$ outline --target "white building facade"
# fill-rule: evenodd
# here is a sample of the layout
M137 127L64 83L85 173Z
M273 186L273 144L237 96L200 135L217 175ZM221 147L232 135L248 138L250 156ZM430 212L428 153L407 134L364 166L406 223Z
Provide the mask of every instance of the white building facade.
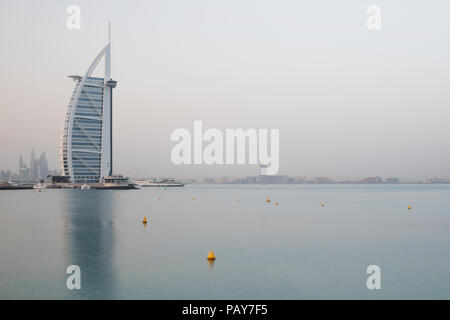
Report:
M112 175L113 166L112 147L112 89L115 88L117 82L111 79L111 46L109 42L91 64L84 76L70 76L75 82L75 87L67 111L60 144L60 162L62 174L69 177L70 181L76 183L98 183L105 177ZM104 77L95 77L91 75L103 57L105 66Z

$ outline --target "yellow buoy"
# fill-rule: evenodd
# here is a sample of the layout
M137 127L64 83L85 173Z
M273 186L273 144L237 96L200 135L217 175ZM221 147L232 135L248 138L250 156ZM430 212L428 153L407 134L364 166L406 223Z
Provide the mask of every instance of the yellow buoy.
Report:
M215 260L216 258L212 250L211 249L207 256L207 259L210 260Z
M408 209L411 210L413 208L410 206L408 206Z
M266 202L269 203L271 202L270 198L268 197L267 196Z
M192 199L193 200L195 200L194 196Z
M321 207L324 207L326 205L323 203L322 202Z
M147 224L147 220L145 216L142 221L142 222L144 225Z

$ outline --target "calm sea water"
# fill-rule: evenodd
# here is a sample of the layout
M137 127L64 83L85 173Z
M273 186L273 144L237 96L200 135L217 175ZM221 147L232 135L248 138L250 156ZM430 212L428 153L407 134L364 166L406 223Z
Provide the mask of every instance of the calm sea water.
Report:
M309 185L245 186L230 185L210 186L188 186L182 188L111 191L87 190L0 191L0 299L330 299L373 299L450 298L450 185ZM381 290L368 290L366 286L366 267L374 264L381 267ZM81 290L67 290L66 285L66 267L77 264L81 269ZM211 248L218 257L212 266L205 258ZM146 227L140 222L145 215L149 222ZM267 195L273 200L270 204L265 202Z

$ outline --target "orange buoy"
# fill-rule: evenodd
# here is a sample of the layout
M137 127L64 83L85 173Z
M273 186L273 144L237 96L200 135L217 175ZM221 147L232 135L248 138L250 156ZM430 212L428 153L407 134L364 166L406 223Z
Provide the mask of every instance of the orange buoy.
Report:
M270 198L268 197L267 196L266 202L269 203L271 202Z
M147 224L147 220L145 216L144 217L142 221L142 222L145 226Z
M215 260L216 258L212 250L211 249L207 256L207 259L210 260Z
M413 208L410 206L408 206L408 210L411 210Z
M275 202L275 205L278 206L280 204L277 202Z

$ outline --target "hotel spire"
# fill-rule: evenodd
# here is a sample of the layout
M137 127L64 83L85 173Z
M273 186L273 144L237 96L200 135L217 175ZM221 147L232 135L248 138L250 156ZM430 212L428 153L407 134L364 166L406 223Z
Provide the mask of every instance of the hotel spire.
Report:
M62 145L61 162L64 175L69 177L70 181L77 183L92 183L101 182L104 178L112 175L113 171L112 116L112 89L116 87L117 82L111 78L111 25L108 21L108 42L91 64L84 76L71 76L75 81L75 87L67 111ZM104 58L105 67L104 77L92 77L93 72L102 58Z

